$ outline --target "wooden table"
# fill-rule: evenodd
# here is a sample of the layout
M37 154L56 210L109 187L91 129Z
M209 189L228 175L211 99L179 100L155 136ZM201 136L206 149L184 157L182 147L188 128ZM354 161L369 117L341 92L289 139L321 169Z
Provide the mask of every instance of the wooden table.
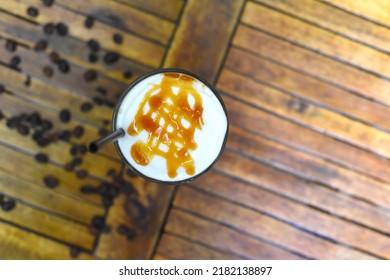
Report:
M0 123L0 192L3 202L16 201L15 207L9 211L0 210L0 259L336 259L389 259L390 254L390 3L386 0L363 1L341 0L258 0L254 1L160 0L57 0L49 7L39 0L2 1L0 9L0 109L3 117ZM129 83L141 74L160 67L180 67L197 73L216 85L227 106L231 126L227 146L222 158L211 171L190 184L179 186L163 186L148 182L127 172L112 145L97 154L82 154L80 148L109 129L113 105ZM52 121L51 143L43 148L31 138L40 125L31 126L28 136L24 128L9 128L12 117L28 114L22 123L32 123L32 112ZM65 139L64 130L73 131L77 125L84 127L84 134ZM62 122L58 116L64 108L71 112L71 122ZM46 176L54 176L60 183L50 187L43 181ZM34 157L39 153L48 154L48 163L38 163ZM107 64L107 53L120 54L117 61ZM62 21L68 28L67 33L62 25L50 35L51 22L55 28ZM94 105L90 111L80 110L85 102ZM98 194L88 194L86 190L98 190Z

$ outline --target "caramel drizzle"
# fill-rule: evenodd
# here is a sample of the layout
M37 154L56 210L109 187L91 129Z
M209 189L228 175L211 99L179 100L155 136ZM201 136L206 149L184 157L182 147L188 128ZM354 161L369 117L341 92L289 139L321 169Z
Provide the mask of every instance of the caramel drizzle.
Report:
M139 164L145 166L149 164L155 155L165 158L169 177L173 178L177 176L177 170L182 166L188 175L195 175L195 164L189 152L198 148L194 136L196 129L201 130L204 123L203 116L202 98L193 85L194 79L184 74L172 73L165 73L160 84L151 84L152 88L148 91L139 106L135 118L129 126L127 130L129 135L135 136L145 130L148 134L148 138L146 143L140 140L133 144L130 152L133 159ZM188 101L190 95L194 100L194 104L192 107ZM178 94L174 93L173 88L178 89Z

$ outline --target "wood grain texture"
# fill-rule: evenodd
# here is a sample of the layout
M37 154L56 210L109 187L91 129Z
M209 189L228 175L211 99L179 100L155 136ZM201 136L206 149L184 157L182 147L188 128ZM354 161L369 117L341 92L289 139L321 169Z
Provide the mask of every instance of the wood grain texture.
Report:
M193 72L213 83L224 57L225 52L239 15L243 2L242 0L232 1L223 1L189 0L186 4L182 17L183 18L178 28L164 64L165 67L172 67L183 68Z

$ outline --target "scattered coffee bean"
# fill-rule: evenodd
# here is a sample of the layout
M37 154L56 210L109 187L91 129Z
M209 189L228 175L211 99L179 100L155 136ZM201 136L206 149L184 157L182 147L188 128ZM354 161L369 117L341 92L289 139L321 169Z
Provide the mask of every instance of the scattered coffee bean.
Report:
M103 196L107 196L108 191L111 185L109 183L105 182L103 182L100 186L99 184L98 191L99 189L99 194Z
M111 177L116 175L116 173L115 169L112 168L110 169L106 172L106 175Z
M122 35L115 33L113 36L113 41L117 44L122 44L123 40L123 39Z
M82 144L80 146L79 144L78 150L79 148L79 152L83 155L87 153L88 149L86 145Z
M89 47L92 52L98 52L100 48L100 45L96 40L92 39L87 42L87 46Z
M47 35L52 35L54 32L56 28L54 24L52 23L49 23L45 24L43 28L43 32Z
M6 123L6 126L11 129L16 128L19 122L19 119L16 117L12 117L8 119Z
M86 112L90 111L93 107L93 105L92 104L88 102L84 102L81 106L80 109L82 112Z
M101 228L101 233L106 234L110 232L111 231L111 227L107 225L104 225L102 229Z
M2 202L1 206L2 210L7 212L10 211L15 208L16 204L15 200L9 199L9 200Z
M124 235L126 236L128 240L130 240L134 239L136 235L136 231L133 229L131 229L122 224L117 228L117 232L122 235Z
M43 73L47 78L51 78L53 76L54 72L53 68L52 68L49 66L45 66L43 69Z
M73 158L72 162L71 162L74 167L80 165L82 163L82 159L80 157L76 157L74 158Z
M0 94L4 92L5 92L5 86L2 84L0 84Z
M93 102L98 105L102 105L104 104L104 100L100 97L95 96L95 97L92 98Z
M45 40L41 40L37 42L34 47L34 50L40 52L38 51L43 51L47 48L48 44Z
M54 0L42 0L43 4L48 7L52 6L54 2Z
M89 54L88 58L89 62L94 63L98 61L98 56L96 54L92 53L90 54Z
M91 28L92 28L94 24L94 18L90 16L87 16L87 17L84 24L86 26L84 27Z
M87 82L91 82L95 80L96 80L97 76L97 72L94 70L90 70L92 69L88 70L84 73L84 80Z
M35 160L40 163L47 163L49 159L47 155L43 153L39 153L35 155Z
M110 132L105 128L100 128L98 134L99 132L99 136L103 136L102 137L108 134Z
M49 138L45 137L40 137L42 138L38 138L36 141L36 144L37 142L38 146L43 147L45 147L49 145L51 141L50 140Z
M11 52L15 52L17 47L17 43L14 41L8 39L7 41L6 39L6 47L7 51Z
M88 185L82 185L80 188L80 192L84 193L85 194L98 194L99 192L98 188Z
M118 54L114 52L107 52L104 57L103 60L106 64L112 64L116 62L119 58L119 54Z
M57 24L56 27L57 33L61 36L66 36L68 33L68 29L67 25L61 22Z
M34 132L32 136L33 140L37 140L41 138L42 138L43 134L43 131L39 130L38 130L34 131Z
M70 153L73 157L74 156L78 153L78 146L77 145L73 145L70 149Z
M129 182L125 182L127 183L121 184L120 188L121 186L121 192L127 195L129 195L133 193L134 192L134 188L132 184Z
M23 124L18 124L17 129L18 133L24 136L28 135L29 133L29 127Z
M100 216L94 216L92 220L92 224L95 228L99 229L99 230L103 228L105 224L105 220L104 217Z
M60 55L57 52L53 51L49 54L49 59L50 59L52 63L56 64L59 63L60 59Z
M126 71L123 73L123 77L127 79L131 78L132 76L132 72L130 71Z
M109 106L107 107L114 108L115 107L115 103L111 101L106 99L105 101L104 99L104 105Z
M11 58L10 65L11 67L15 68L20 64L21 60L19 56L14 56Z
M82 136L84 133L84 127L80 125L76 126L73 130L73 135L77 138L83 137Z
M107 94L107 90L103 87L102 86L98 86L96 89L96 91L100 94L104 96Z
M45 176L43 179L45 185L50 188L54 188L58 186L59 182L57 178L51 175L47 175L49 176Z
M27 120L31 125L36 126L41 125L42 121L39 113L38 112L34 112L30 114L27 118Z
M27 74L26 79L24 83L25 86L29 87L31 84L31 78L29 74L28 76Z
M63 130L59 135L59 139L60 139L66 142L70 140L71 136L71 132L68 130Z
M59 118L62 122L67 123L71 120L71 114L69 110L67 109L62 109L59 114Z
M88 176L88 172L85 170L79 170L77 171L76 172L76 176L81 179L83 179L87 177Z
M51 121L49 120L43 120L41 125L42 129L47 131L52 129L53 127L53 125Z
M27 14L32 17L34 17L38 16L39 12L37 8L33 7L29 7L27 10Z
M72 245L70 248L70 256L73 258L77 258L81 252L81 249L79 247L75 246Z
M63 73L68 73L70 71L70 67L69 63L65 60L64 59L60 59L58 60L58 64L59 70Z
M64 165L64 169L67 171L73 171L74 168L72 164L70 163L68 163Z
M113 202L112 203L112 198L105 196L103 196L102 199L102 203L105 208L110 208L112 206Z

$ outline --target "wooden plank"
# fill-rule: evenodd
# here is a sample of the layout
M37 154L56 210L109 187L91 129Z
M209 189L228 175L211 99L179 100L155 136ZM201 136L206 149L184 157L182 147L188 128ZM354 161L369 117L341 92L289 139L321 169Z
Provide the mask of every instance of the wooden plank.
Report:
M26 12L29 6L32 5L40 10L39 15L34 18L29 17L29 19L43 25L52 22L56 22L60 19L68 24L69 30L69 35L83 41L87 41L91 39L98 39L102 47L108 50L115 51L128 58L152 67L159 67L164 53L164 48L141 38L133 35L129 33L121 32L123 36L123 44L119 45L115 43L112 39L113 34L117 33L118 29L96 20L92 29L85 28L84 24L86 17L82 15L74 13L57 5L49 7L45 6L40 0L30 0L28 3L21 0L16 1L8 1L2 5L2 9L16 15L23 17L27 17Z
M170 212L168 220L165 227L165 232L171 232L176 235L184 236L184 237L201 243L208 244L224 252L227 252L236 256L240 256L245 259L303 259L303 258L284 250L254 238L241 233L237 231L216 223L205 220L180 210L173 208ZM214 234L209 234L213 232Z
M344 246L339 245L310 234L275 219L269 217L261 213L203 193L196 191L185 186L181 186L178 190L174 202L174 206L189 210L210 219L234 228L239 229L249 235L276 243L293 252L297 252L309 258L328 259L368 259L372 258L371 256Z
M75 1L77 0L58 0L54 3L64 7L65 7L74 12L79 13L81 12L84 15L88 15L93 17L116 28L135 34L141 37L149 39L162 44L166 46L172 36L175 25L169 21L156 17L152 15L115 1L97 0Z
M91 51L86 43L75 38L67 36L65 44L64 42L64 37L57 34L53 34L49 36L44 34L42 26L36 25L21 18L16 17L5 12L0 11L0 34L6 38L10 38L31 48L34 48L36 43L40 40L44 39L48 44L48 48L41 53L49 54L51 51L55 51L68 60L68 61L81 66L87 69L91 68L97 70L99 76L107 76L113 79L125 82L127 84L136 77L150 71L152 68L145 66L123 57L113 64L108 65L103 62L103 57L106 52L104 49L95 54L98 56L98 61L93 63L88 60ZM124 77L124 72L129 71L133 74L130 78ZM108 91L108 95L110 95L110 91Z
M359 1L353 0L320 0L321 2L325 2L346 10L352 13L356 14L360 16L381 24L386 25L386 27L390 27L390 3L386 0L379 0L371 1L368 5L366 1L357 0Z
M70 251L69 247L32 233L18 228L2 222L0 222L0 258L4 260L24 260L28 259L35 260L39 259L43 260L56 259L71 259ZM75 258L80 259L95 259L90 255L82 252Z
M385 258L389 258L390 252L390 248L387 235L378 233L369 229L363 227L311 208L265 191L261 189L216 173L210 173L200 180L194 183L203 190L228 199L233 202L270 215L297 227L341 243L373 254ZM246 173L248 177L253 177L253 170L247 168ZM297 188L305 188L304 184L291 183ZM282 189L284 184L276 180L274 185L279 185ZM388 220L382 219L386 228L390 225ZM264 170L258 169L256 172L264 176ZM246 162L242 161L242 169ZM232 172L236 175L236 171L232 168ZM390 215L388 211L387 217ZM387 216L383 215L383 218Z
M224 253L219 252L206 247L200 244L191 242L166 233L162 235L159 245L157 254L161 254L170 256L170 258L182 260L233 260L238 258L234 256Z
M161 254L158 254L153 256L153 260L172 260L172 258L165 256Z
M243 4L243 0L231 1L218 1L196 0L188 0L182 15L182 20L176 32L174 40L167 55L164 66L169 67L183 68L198 74L213 84L220 66L223 61L225 52L229 41ZM200 27L207 24L207 31Z
M110 209L106 221L112 228L110 233L100 237L99 243L94 254L103 259L151 259L160 235L161 230L172 196L174 187L161 185L146 181L140 178L137 178L132 180L135 190L135 194L127 195L123 194L116 198L112 207ZM118 227L123 225L130 229L135 231L135 238L128 240L125 236L118 233Z
M257 54L266 57L318 79L323 80L354 92L371 99L390 105L390 83L386 80L359 70L355 68L318 54L281 40L243 25L239 25L233 41L234 45L244 48Z
M367 70L382 76L389 78L390 74L389 60L388 55L335 34L329 31L322 29L258 4L252 2L248 2L242 17L242 22L252 26L271 33L284 39L306 47L344 62Z
M231 126L229 136L228 147L245 154L247 156L307 180L320 183L331 187L342 192L352 189L354 194L369 202L372 192L380 192L377 196L386 195L389 189L388 185L357 174L332 163L319 159L288 147L247 132L234 126ZM388 210L366 203L348 195L306 182L299 182L300 188L286 187L276 184L271 179L269 184L264 179L255 182L274 192L275 192L306 204L312 205L325 211L347 219L379 230L383 232L390 232L389 215ZM239 160L238 156L232 153L228 152L228 157L232 157L233 160ZM222 165L228 168L229 162L223 160ZM253 168L263 170L262 167L257 166ZM253 162L245 160L250 166Z
M368 150L384 157L390 158L390 134L389 134L346 117L315 105L306 101L252 80L242 75L233 72L229 70L223 70L217 85L216 86L224 92L262 109L272 112L317 131Z
M282 90L285 90L305 99L318 103L350 117L355 118L376 127L381 127L390 131L390 108L355 95L329 84L300 73L266 59L233 47L230 50L226 61L225 68L238 72L248 77Z
M2 169L0 169L0 192L7 195L34 205L38 208L49 211L82 223L89 224L94 216L99 215L101 216L105 213L103 208L87 203L82 203L82 201L60 193L48 188L25 180L10 174Z
M16 206L13 210L8 212L0 211L0 219L15 224L19 226L69 244L75 245L86 250L92 250L95 242L95 236L90 231L88 226L82 225L62 218L23 204L18 201Z
M366 44L389 53L390 47L388 43L390 40L390 30L344 11L320 2L308 0L292 1L294 0L256 0L256 1L281 10L285 12L324 28ZM365 12L378 2L376 1L371 1L374 3L365 4ZM340 1L336 1L340 5ZM389 12L386 16L390 16Z
M119 2L133 6L139 9L169 20L172 21L177 21L180 15L180 13L185 3L181 0L171 0L168 2L164 0L117 0Z

